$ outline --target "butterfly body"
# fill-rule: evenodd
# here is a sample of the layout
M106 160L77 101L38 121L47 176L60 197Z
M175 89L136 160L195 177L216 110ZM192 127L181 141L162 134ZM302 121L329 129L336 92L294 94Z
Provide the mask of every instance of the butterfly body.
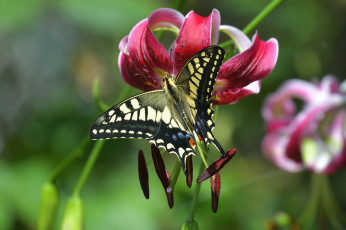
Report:
M183 126L184 130L188 130L191 132L193 131L193 127L194 113L188 102L187 96L188 98L189 96L185 94L183 90L176 85L172 77L165 77L164 80L164 86L163 88L165 92L165 97L167 105L172 115L178 123L179 126Z
M208 146L212 142L223 155L224 151L220 145L213 136L212 130L215 126L212 117L214 113L211 104L211 97L216 78L224 57L224 51L219 47L213 45L202 50L193 56L184 66L176 77L166 76L163 79L163 89L154 90L134 96L112 107L98 118L93 124L90 130L90 138L95 139L128 138L146 139L157 146L166 149L167 152L176 154L181 162L183 169L185 169L186 157L195 153L196 136Z

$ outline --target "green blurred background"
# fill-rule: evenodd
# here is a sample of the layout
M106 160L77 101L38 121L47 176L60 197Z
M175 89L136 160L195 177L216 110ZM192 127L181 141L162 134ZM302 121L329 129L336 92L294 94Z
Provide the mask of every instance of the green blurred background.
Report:
M92 99L92 84L96 75L100 80L101 95L107 104L112 105L125 85L120 75L117 63L119 41L132 29L136 23L145 18L154 10L161 7L173 7L172 1L165 0L125 0L58 0L54 1L34 0L0 0L0 229L6 230L19 229L35 229L39 205L41 187L54 167L77 147L86 136L93 121L100 113ZM277 64L271 75L263 81L261 93L244 98L233 105L222 106L217 117L215 135L224 148L237 147L238 154L229 165L222 170L222 186L218 213L211 212L209 182L203 182L196 217L201 229L264 229L266 222L282 211L298 219L306 205L310 190L310 175L306 173L291 174L281 171L264 158L261 152L261 141L264 134L264 124L260 111L265 97L287 79L298 78L309 80L322 77L330 73L335 75L341 80L345 79L346 69L345 61L346 55L346 0L284 0L256 29L263 41L275 36L279 43L279 56ZM137 155L139 148L143 149L146 157L150 159L150 145L142 140L112 140L107 142L82 192L85 229L179 229L187 217L194 188L188 189L183 176L179 178L175 191L175 205L171 211L168 206L165 195L151 163L149 167L150 185L150 199L146 201L140 189L137 173ZM221 23L243 28L271 1L265 0L230 0L202 1L192 0L184 3L181 11L184 15L191 10L206 17L214 7L221 12ZM66 200L70 195L93 144L90 140L84 154L56 180L60 196L59 210L54 229L59 229ZM331 185L340 204L345 210L346 198L345 169L329 177ZM174 155L165 158L170 171L173 167ZM133 89L129 94L133 95L139 91ZM200 158L194 158L196 167Z

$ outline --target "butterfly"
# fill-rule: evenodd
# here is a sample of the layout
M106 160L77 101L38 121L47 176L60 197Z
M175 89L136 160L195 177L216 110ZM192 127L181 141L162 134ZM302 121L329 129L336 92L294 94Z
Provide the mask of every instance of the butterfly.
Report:
M145 139L159 147L163 148L169 153L173 153L177 155L184 171L185 171L186 158L191 154L195 155L196 137L207 146L212 142L220 153L224 155L225 153L222 147L212 134L212 130L215 125L212 119L214 112L212 108L211 98L217 75L225 55L225 51L221 47L215 46L209 46L196 53L183 67L177 76L165 76L163 79L163 88L142 93L129 98L113 106L100 116L92 125L90 131L90 138L95 139L128 138Z

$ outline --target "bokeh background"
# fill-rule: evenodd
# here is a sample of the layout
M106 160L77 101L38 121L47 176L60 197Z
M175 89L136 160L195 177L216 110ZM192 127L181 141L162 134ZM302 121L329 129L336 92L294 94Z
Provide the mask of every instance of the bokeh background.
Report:
M35 229L39 205L41 187L54 167L74 150L88 135L90 125L100 113L93 101L92 86L95 77L99 77L101 97L107 104L112 105L125 86L117 67L118 44L137 22L147 17L154 10L161 7L173 7L173 2L166 0L97 0L58 0L54 1L34 0L0 0L0 229L8 230L19 229L24 230ZM260 111L266 96L277 89L284 80L295 78L310 80L319 79L327 74L333 74L341 80L345 80L346 70L346 0L284 0L256 29L263 41L275 36L279 43L279 56L277 64L271 75L262 81L261 94L245 97L235 104L220 107L216 123L215 135L224 148L237 147L238 155L221 171L222 186L218 213L211 212L209 181L203 183L195 218L202 229L264 229L267 221L274 219L278 213L284 212L298 219L305 207L310 191L310 173L291 174L279 170L262 155L261 142L264 132L264 124ZM137 173L137 155L139 148L143 149L146 156L150 160L150 145L142 140L115 140L107 142L82 192L85 229L179 229L187 217L194 190L187 188L183 175L179 178L175 191L175 205L171 211L168 206L165 195L151 163L149 167L150 181L150 199L146 201L140 189ZM228 0L202 1L193 0L184 2L180 11L185 14L192 10L206 17L214 7L221 12L221 23L243 28L271 1L267 0ZM54 230L60 228L64 208L93 144L91 140L81 157L62 173L57 181L60 202ZM330 177L331 186L341 206L346 209L346 171L342 170ZM173 166L174 155L166 159L170 170ZM136 94L138 90L132 89L130 95ZM193 160L197 167L198 157Z

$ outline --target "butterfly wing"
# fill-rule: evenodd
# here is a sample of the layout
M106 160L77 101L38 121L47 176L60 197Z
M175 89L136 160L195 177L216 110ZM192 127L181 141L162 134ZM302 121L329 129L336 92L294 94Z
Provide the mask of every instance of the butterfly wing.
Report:
M207 145L212 142L223 155L224 151L219 143L216 141L211 132L215 125L212 119L214 112L211 105L211 98L217 75L225 55L225 51L221 48L217 46L211 46L202 50L193 56L184 66L176 78L176 85L183 90L195 117L195 131Z
M196 54L187 62L179 73L176 79L176 85L183 89L186 94L191 97L196 101L200 103L208 106L210 105L210 101L215 83L218 72L222 64L224 58L225 52L221 47L215 46L209 46Z
M149 139L156 135L159 130L162 116L166 104L163 90L154 90L134 96L112 107L98 118L93 124L90 130L90 139L96 139L125 138Z
M176 154L180 160L184 169L185 163L185 158L190 154L194 154L194 146L191 141L191 136L179 124L173 117L169 109L166 104L164 92L163 90L154 90L134 96L112 107L98 118L93 124L90 130L90 135L91 139L129 138L146 139L157 146L166 149L167 152Z
M186 156L196 153L194 151L195 146L193 138L177 120L173 116L168 106L163 110L160 127L156 135L149 139L150 142L155 144L157 147L161 147L165 149L169 153L173 153L177 155L182 165L183 171L185 171Z

